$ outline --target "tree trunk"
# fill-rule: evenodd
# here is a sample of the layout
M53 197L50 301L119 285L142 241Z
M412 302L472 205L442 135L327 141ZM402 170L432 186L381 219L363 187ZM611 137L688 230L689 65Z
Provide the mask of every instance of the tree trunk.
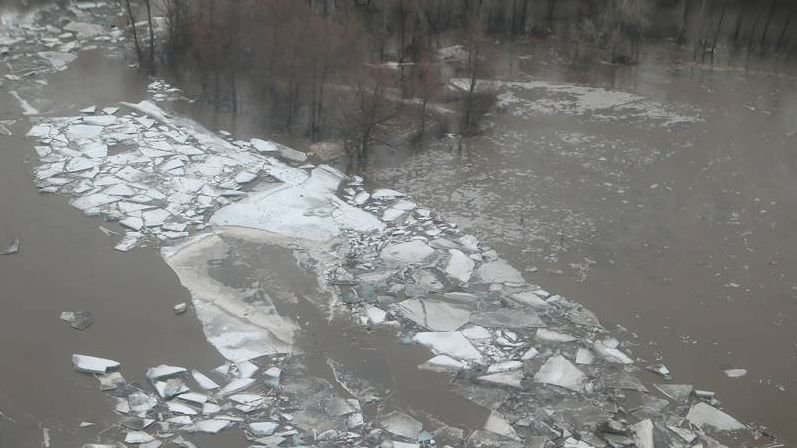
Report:
M151 8L151 0L145 0L149 32L150 71L153 76L156 72L155 63L155 45L154 30L152 21Z
M134 44L138 61L140 66L142 62L142 55L135 23L135 17L133 13L130 0L126 0L126 4L128 16L130 23L133 36Z
M775 10L775 0L771 0L770 6L764 27L761 38L759 44L759 50L764 53L765 50L765 45L768 32Z
M784 38L791 22L795 14L795 9L791 13L785 22L779 35L776 45L775 51L778 52L780 51Z

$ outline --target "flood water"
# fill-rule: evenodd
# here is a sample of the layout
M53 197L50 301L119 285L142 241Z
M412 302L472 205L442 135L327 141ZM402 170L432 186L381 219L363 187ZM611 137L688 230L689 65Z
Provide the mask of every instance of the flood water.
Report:
M597 64L588 70L518 61L506 79L545 81L544 85L503 86L502 112L489 117L491 131L463 142L445 139L411 150L377 150L363 170L369 184L396 188L478 236L521 269L528 280L585 304L597 313L607 328L619 330L639 342L635 354L652 362L660 357L672 372L673 380L716 391L729 411L742 420L766 425L788 443L797 443L793 406L797 401L797 169L797 85L794 77L768 71L671 68L667 49L652 49L647 60L635 67L621 68ZM110 422L109 406L93 378L72 373L69 354L85 352L122 361L129 380L144 382L144 370L160 362L209 369L221 364L223 358L206 342L199 324L191 315L175 316L171 307L190 298L155 249L144 249L121 255L113 250L114 241L98 230L99 218L85 217L60 197L38 194L30 175L35 156L31 142L21 137L29 126L24 118L12 125L13 137L0 137L0 244L19 236L23 243L20 254L0 260L0 285L5 312L0 313L0 349L4 370L0 393L0 418L17 423L0 433L0 446L27 446L41 439L42 426L52 424L60 442L77 445L91 440ZM329 376L321 357L346 361L359 375L394 391L391 405L444 414L464 403L442 391L443 381L413 369L426 353L398 345L393 334L366 334L362 329L325 327L309 306L303 311L305 331L301 345L315 357L314 374ZM49 84L29 94L46 100L33 104L46 114L72 113L85 106L141 99L148 81L120 60L85 51L68 71L47 77ZM241 136L257 135L257 117L246 113L235 120L196 105L175 106L214 130L222 127ZM308 281L292 264L274 263L267 250L244 254L263 269L274 268L294 295L310 294L301 287ZM656 103L632 99L640 107L612 106L612 94L573 93L572 86L601 87L640 95ZM91 309L98 319L88 332L77 332L56 318L61 311ZM19 118L16 101L5 91L0 92L0 119ZM484 418L479 410L468 408L454 424L473 426ZM748 368L748 375L737 380L724 376L723 369ZM100 423L100 427L77 429L82 420Z
M518 114L516 108L489 118L494 129L480 137L463 141L461 152L454 141L433 144L410 155L385 150L371 160L366 177L375 185L387 185L404 192L478 235L525 272L527 279L589 306L610 327L617 325L638 336L637 354L653 362L659 355L672 372L673 380L716 391L727 407L745 419L766 425L788 441L797 442L794 419L797 390L797 194L797 81L791 76L767 71L748 72L738 69L674 69L669 63L668 49L652 49L646 61L636 67L593 66L587 71L551 66L530 69L537 79L565 85L578 84L636 93L656 101L669 112L659 119L653 113L589 106L557 109L551 89L513 89L521 105L528 101L530 112ZM723 369L746 368L750 374L740 379L727 378ZM517 75L521 80L525 73L521 62ZM670 126L682 115L690 119ZM533 106L550 101L552 107ZM548 114L534 109L559 110Z

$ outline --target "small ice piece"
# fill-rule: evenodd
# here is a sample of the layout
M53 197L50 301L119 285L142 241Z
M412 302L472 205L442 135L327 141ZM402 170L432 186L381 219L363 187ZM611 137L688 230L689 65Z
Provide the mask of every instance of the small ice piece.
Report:
M256 437L262 437L271 436L279 428L279 424L275 422L269 421L264 421L260 422L252 422L248 424L248 428L252 435Z
M575 359L576 364L585 365L591 365L594 361L594 356L591 351L585 348L578 348Z
M187 392L179 395L179 399L200 405L203 405L208 400L208 396L200 393L194 392Z
M257 174L247 171L242 171L235 176L234 181L238 184L245 184L250 182L257 178Z
M436 254L436 251L420 240L414 240L409 242L399 243L385 247L380 254L381 259L388 265L395 265L418 264L423 263L427 261Z
M536 348L532 347L531 347L521 356L521 360L529 360L535 358L539 353L539 352Z
M460 333L456 331L451 331L447 332L423 332L416 334L413 338L414 341L428 347L436 354L444 354L456 359L461 360L480 362L482 361L482 357L478 350Z
M697 434L689 429L677 427L677 426L668 425L667 428L676 434L680 437L685 441L690 444L697 438Z
M96 377L100 384L100 390L105 391L114 390L121 386L125 385L126 381L124 377L118 372L111 372L103 375L99 375Z
M177 304L173 307L173 309L174 313L179 315L185 313L187 310L188 305L184 302L181 303Z
M279 387L280 382L280 378L282 373L281 369L277 367L271 367L264 372L264 384L270 387L275 388Z
M107 157L107 145L97 142L90 142L80 146L80 151L86 156L93 159L102 159Z
M449 249L450 258L445 271L448 276L457 280L463 283L467 283L471 277L475 262L461 251L456 249Z
M428 370L443 373L456 373L467 366L464 364L446 355L438 355L419 365L418 368L424 370Z
M404 196L403 194L394 190L382 188L383 189L377 189L372 195L372 199L393 199L398 198Z
M99 126L109 126L117 123L117 118L112 115L98 115L94 116L88 116L83 118L83 123L88 125Z
M259 152L275 152L278 150L277 146L273 142L260 139L256 138L251 138L250 142L255 149Z
M122 252L126 252L130 250L135 247L139 243L139 239L137 235L130 234L128 233L114 248L114 249Z
M82 157L74 157L66 163L65 170L66 172L73 173L88 170L97 167L98 161Z
M577 340L574 336L567 334L554 331L543 328L537 330L535 335L536 339L546 342L555 343L564 343L571 342Z
M181 426L184 426L189 425L193 423L193 419L190 417L186 415L180 415L172 417L166 419L166 422ZM181 444L176 444L179 445Z
M391 208L387 208L384 212L381 219L386 222L391 222L395 221L407 212Z
M116 113L119 109L118 107L106 107L101 110L107 115L115 115Z
M561 355L557 355L547 360L546 362L534 376L534 381L542 383L554 385L578 392L582 390L587 379L586 375Z
M383 323L386 320L387 314L385 311L379 308L372 305L365 305L365 312L369 323L374 325Z
M622 364L632 364L634 361L627 355L617 348L617 341L613 339L608 339L601 341L596 341L593 345L597 353L606 360L613 363Z
M518 439L517 435L510 423L497 412L492 410L484 426L484 430L512 439Z
M477 274L480 279L486 283L516 283L521 284L525 282L520 272L503 260L498 260L486 263L479 267Z
M247 388L253 384L255 380L251 378L240 378L232 381L223 387L217 394L220 398L238 392Z
M510 309L506 308L493 311L476 312L470 315L470 322L484 327L493 328L521 329L528 328L544 327L546 325L534 310L530 308L518 309Z
M152 367L147 370L146 376L149 381L157 381L166 378L172 378L180 375L188 371L186 368L162 364L155 367Z
M347 428L351 430L364 426L365 423L363 414L359 411L348 416L346 422Z
M166 381L159 381L154 383L154 388L162 398L167 400L190 391L180 378L173 378Z
M648 366L646 368L650 371L658 374L665 377L668 377L670 373L669 369L663 364L658 364L654 365Z
M412 440L417 440L418 436L423 428L422 423L404 413L399 411L395 411L386 416L379 421L379 425L389 433L399 437L401 437Z
M154 440L154 437L147 433L142 431L131 431L126 433L125 440L124 438L125 443L140 444L150 442Z
M482 376L477 378L478 381L490 384L502 386L506 386L520 389L522 385L523 374L522 370L514 370L510 371L506 371Z
M209 378L201 373L193 369L192 375L201 388L208 390L216 389L221 387ZM181 398L185 398L186 393L185 395Z
M537 308L544 308L550 306L547 302L534 292L532 291L526 291L517 293L510 295L511 299L519 303L529 306Z
M520 361L510 360L492 364L488 367L487 372L489 374L505 372L522 368L524 364Z
M492 334L488 330L483 327L476 325L471 325L459 331L466 337L471 340L481 341L486 340L492 338Z
M69 140L73 141L81 139L91 139L97 137L101 134L103 130L103 126L97 126L81 124L70 125L67 129L66 135Z
M369 193L365 191L361 191L354 196L353 201L356 205L362 205L366 203L370 197Z
M729 377L730 378L740 378L746 376L748 372L747 369L744 369L738 368L736 369L730 369L724 370L725 375Z
M721 431L731 431L744 429L747 427L726 413L703 402L696 402L690 409L686 417L687 420L693 424L700 427L708 426Z
M80 110L80 112L84 114L94 114L96 111L96 107L97 106L93 105Z
M654 448L654 436L653 432L654 428L653 422L649 419L647 419L630 426L633 431L633 437L636 448Z
M277 149L280 155L284 158L288 160L293 162L302 163L306 161L308 157L306 153L288 147L283 145L278 145Z
M189 432L199 432L215 434L221 431L231 424L229 420L213 419L205 419L197 421L192 425L186 428Z
M74 370L87 373L106 374L110 370L118 369L121 366L119 362L107 359L91 356L77 354L73 354L72 358Z
M664 395L680 403L685 403L689 401L689 397L692 393L693 388L691 384L655 384L654 386Z
M409 299L402 302L397 305L398 312L404 317L427 329L435 331L453 331L468 323L471 313L468 308L438 300Z
M20 248L20 240L19 238L15 238L12 242L7 245L6 248L1 251L0 252L0 256L13 255L18 253Z
M167 211L158 207L157 209L150 210L143 212L142 216L146 227L154 227L158 226L163 225L168 218L172 215Z
M169 411L173 413L187 415L197 415L198 411L191 407L181 403L174 401L167 401L166 405Z
M78 330L83 330L88 328L92 325L94 321L94 317L92 313L88 311L84 311L66 312L67 311L61 313L59 317L60 319L70 323L71 327Z

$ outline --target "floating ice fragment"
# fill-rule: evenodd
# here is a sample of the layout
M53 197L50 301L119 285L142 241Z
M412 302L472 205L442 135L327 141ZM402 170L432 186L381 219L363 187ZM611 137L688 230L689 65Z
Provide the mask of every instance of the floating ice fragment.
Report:
M114 249L122 252L126 252L130 250L135 247L138 243L139 239L137 235L130 234L126 234L124 238L114 247Z
M105 391L114 390L121 386L125 385L126 381L124 377L118 372L112 372L102 375L98 375L97 378L100 384L100 390Z
M374 199L392 199L404 196L403 194L394 190L381 188L383 189L378 189L370 196Z
M609 338L608 340L596 341L593 345L597 353L606 360L613 363L624 364L632 364L634 361L627 355L617 348L617 341Z
M728 369L723 371L729 378L740 378L746 376L748 372L747 369Z
M275 433L278 428L279 428L279 424L274 422L268 421L264 421L260 422L252 422L248 424L248 428L252 435L256 437L263 437L270 436Z
M523 371L518 369L510 371L505 371L482 376L477 378L479 382L482 382L502 386L506 386L520 389L523 377Z
M435 250L422 241L416 240L395 244L385 247L381 252L380 256L385 263L392 265L417 264L423 263L427 261L436 254Z
M571 342L577 340L577 338L571 335L542 328L537 330L535 337L541 341L553 343L564 343Z
M106 374L109 370L113 370L120 367L120 363L112 360L91 356L76 354L72 356L73 365L74 369L78 371L87 373Z
M534 377L535 381L540 383L551 384L578 392L582 390L587 378L587 376L561 355L557 355L549 359L540 369Z
M459 360L463 360L481 362L482 357L478 350L460 333L455 331L448 332L424 332L416 334L412 339L422 345L429 347L435 354L444 354Z
M696 402L690 409L686 417L688 421L697 426L708 426L721 431L729 431L745 429L747 427L724 412L709 405L703 402Z
M418 368L423 370L427 370L444 373L455 373L466 367L464 364L446 355L438 355L419 365Z
M82 139L89 139L97 137L101 134L103 130L103 126L98 126L82 124L76 124L68 127L66 133L66 137L71 141Z
M576 364L585 365L591 365L594 361L594 355L588 349L582 348L578 348L575 359Z
M124 438L125 443L140 444L150 442L154 440L154 437L145 432L141 431L131 431L126 434L125 439Z
M379 422L380 426L388 432L396 436L412 440L417 440L419 434L423 428L421 423L403 412L395 411L382 418Z
M59 318L64 321L69 322L71 327L78 330L83 330L88 328L92 325L94 321L94 317L92 312L87 311L77 311L73 312L62 312Z
M534 292L532 291L526 291L517 293L510 295L511 299L519 303L529 306L537 308L544 308L550 306L548 303Z
M546 325L533 309L528 308L522 309L507 309L492 311L474 312L470 317L470 322L477 325L490 328L498 328L517 329L543 327Z
M250 142L255 149L259 152L275 152L278 150L277 146L273 142L260 139L256 138L251 138Z
M199 432L215 434L221 431L227 427L231 422L227 420L215 419L204 419L196 422L192 425L185 429L191 432Z
M509 422L506 421L500 414L495 411L490 413L484 427L485 430L511 439L517 440L518 438L516 433Z
M7 245L6 248L1 251L0 252L0 256L13 255L18 253L20 249L20 240L19 238L15 238L12 242Z
M165 223L168 218L172 216L170 212L160 208L144 211L142 215L145 227L152 227L159 226Z
M170 412L178 414L189 415L197 415L198 411L191 407L178 402L172 401L167 401L166 405Z
M461 251L456 249L449 249L450 258L445 271L449 276L463 283L467 283L471 277L475 262Z
M366 305L365 310L366 316L370 324L379 324L383 323L386 319L387 313L381 309L372 305Z
M238 392L247 388L253 384L255 380L251 378L240 378L232 381L223 387L217 394L220 398Z
M453 331L468 323L471 312L468 308L437 300L408 299L402 302L397 305L398 312L404 317L427 329L435 331Z
M675 427L677 426L668 425L667 428L676 434L680 437L685 441L690 444L697 438L697 434L690 430L685 428Z
M83 123L88 125L99 126L103 127L112 125L117 123L117 118L112 115L98 115L96 116L87 116L83 118Z
M633 438L635 443L635 447L640 448L654 448L654 436L653 431L654 427L653 423L650 419L646 419L631 426L633 433Z
M477 274L482 281L488 283L524 283L524 280L519 272L505 261L501 260L498 260L486 263L479 267Z
M289 160L293 162L302 163L307 160L307 154L305 153L283 145L278 145L277 149L280 155L284 158Z
M115 115L116 113L119 109L118 107L107 107L102 109L103 113L107 114L108 115Z
M170 378L175 377L187 372L186 368L162 364L155 367L149 368L146 373L146 376L149 381L157 381L166 378Z
M539 353L537 349L533 347L531 347L521 356L521 360L529 360L535 358Z

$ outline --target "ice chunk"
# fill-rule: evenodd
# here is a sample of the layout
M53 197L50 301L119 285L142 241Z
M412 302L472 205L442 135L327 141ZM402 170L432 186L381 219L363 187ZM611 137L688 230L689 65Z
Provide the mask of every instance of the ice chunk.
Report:
M226 385L219 391L217 395L221 397L236 393L247 388L252 385L255 381L255 379L249 378L238 378L240 379L235 379Z
M250 182L257 178L257 174L247 171L242 171L235 176L234 181L239 184L245 184Z
M392 199L404 196L403 194L394 190L381 188L383 189L378 189L370 196L374 199Z
M539 352L536 348L532 347L531 346L521 357L522 360L529 360L535 358L539 353Z
M20 249L20 238L16 238L8 244L5 248L0 251L0 256L13 255L18 253Z
M173 378L166 381L159 381L154 383L154 387L158 393L162 398L167 400L190 391L181 379L177 378Z
M582 348L578 348L575 359L576 364L587 365L591 365L594 361L594 356L588 349Z
M125 443L140 444L150 442L155 440L154 437L145 432L141 431L131 431L126 433L125 440L124 438Z
M613 363L624 364L632 364L634 361L627 355L617 348L616 340L608 339L610 340L596 341L593 346L598 354L606 360Z
M456 249L449 249L450 258L445 271L449 276L463 283L467 283L471 277L475 262L461 251Z
M227 420L215 419L204 419L196 422L192 425L186 428L189 432L199 432L215 434L221 431L227 427L231 422Z
M517 435L509 422L507 422L505 418L495 411L492 411L484 425L484 430L512 439L518 439Z
M685 428L675 427L677 426L668 425L667 428L676 434L685 441L690 444L697 438L697 434L690 430Z
M72 201L71 205L85 212L91 209L119 201L119 197L112 196L102 193L96 193L80 197Z
M418 368L423 370L427 370L444 373L455 373L466 367L464 364L446 355L438 355L419 365Z
M422 241L418 240L412 240L412 241L390 245L383 249L380 256L387 264L392 265L419 264L426 262L436 254L435 250Z
M87 116L83 118L83 123L94 126L99 126L103 127L112 125L117 123L117 118L112 115L98 115L96 116Z
M222 386L220 386L214 381L198 370L192 370L191 375L199 386L200 387L205 390L210 390L217 389Z
M293 149L283 145L278 145L277 149L280 155L284 158L289 160L293 162L302 163L306 161L308 157L306 153Z
M693 424L701 427L708 426L721 431L729 431L745 429L747 427L726 413L703 402L696 402L690 409L686 417L687 420Z
M105 391L114 390L121 386L125 385L126 381L124 377L118 372L112 372L102 375L98 375L97 378L100 384L100 390Z
M476 378L480 381L486 383L502 386L506 386L520 389L523 377L523 373L522 370L511 370L513 371L508 371L486 375Z
M166 405L169 411L173 413L187 415L197 415L198 411L191 407L181 403L173 401L167 401Z
M481 362L482 357L478 350L460 333L455 331L448 332L425 332L419 333L414 336L413 340L423 345L429 347L435 354L444 354L456 359L461 360Z
M412 440L417 440L419 435L422 430L422 423L402 412L396 411L382 418L379 422L380 426L388 432L396 436Z
M554 385L578 392L582 390L587 379L586 375L561 355L557 355L547 360L546 362L534 376L534 380L537 382Z
M635 447L640 448L654 448L654 438L653 431L654 427L653 423L650 419L646 419L631 426L634 435L633 438L635 443Z
M152 367L147 370L146 375L147 379L151 381L157 381L166 378L170 378L175 377L187 372L186 368L162 364L155 367Z
M250 142L255 149L259 152L275 152L278 150L277 146L273 142L260 139L256 138L251 138Z
M474 324L490 328L501 328L516 329L542 327L546 325L533 309L528 308L522 309L507 309L492 311L474 312L470 318L470 322Z
M487 283L524 283L524 280L519 272L505 261L503 260L498 260L486 263L479 267L477 274L481 280Z
M107 157L107 145L97 142L89 142L80 146L80 151L86 156L93 159L101 159Z
M520 361L511 360L509 361L505 361L493 364L488 367L487 372L489 374L505 372L522 368L524 364Z
M728 369L723 371L729 378L740 378L746 376L748 372L747 369Z
M275 433L278 428L279 428L279 424L274 422L268 421L264 421L260 422L252 422L248 424L248 428L252 435L256 437L263 437L270 436Z
M366 305L365 310L366 316L370 324L379 324L383 323L386 319L387 313L381 309L372 305Z
M115 115L116 113L119 109L118 107L106 107L102 109L103 113L107 114L108 115Z
M181 303L175 305L173 308L174 313L179 315L184 313L188 310L188 306L185 302L181 302Z
M488 330L483 327L476 325L471 325L466 328L462 329L461 332L465 337L471 340L477 340L477 341L489 339L493 336Z
M511 299L519 303L529 306L539 308L544 308L550 306L546 301L532 291L525 291L523 292L517 293L510 295Z
M574 336L567 334L554 331L543 328L537 330L535 335L536 339L546 342L555 343L564 343L571 342L577 340Z
M73 365L74 369L78 371L87 373L106 374L110 370L114 370L120 368L120 363L112 360L86 355L74 354L72 357Z
M78 330L83 330L88 328L92 325L94 321L94 317L92 312L87 311L77 311L73 312L62 312L59 318L64 321L69 322L71 327Z
M168 218L172 216L170 212L160 208L144 211L142 215L145 227L153 227L163 225Z
M471 312L468 308L437 300L410 299L402 302L397 305L398 312L406 318L425 328L435 331L453 331L468 323Z
M71 141L82 139L89 139L97 137L101 134L103 130L103 126L98 126L82 124L75 124L77 125L72 125L67 128L66 137Z

